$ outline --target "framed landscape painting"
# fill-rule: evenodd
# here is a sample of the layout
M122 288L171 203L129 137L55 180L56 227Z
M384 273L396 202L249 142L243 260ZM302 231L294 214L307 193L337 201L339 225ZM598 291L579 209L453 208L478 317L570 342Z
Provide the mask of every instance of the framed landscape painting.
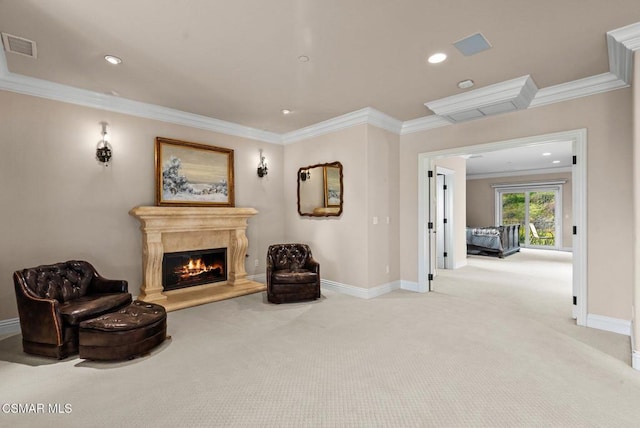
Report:
M233 167L234 163L233 150L229 149L159 137L157 137L155 143L156 177L156 203L160 206L209 206L234 207L234 180Z

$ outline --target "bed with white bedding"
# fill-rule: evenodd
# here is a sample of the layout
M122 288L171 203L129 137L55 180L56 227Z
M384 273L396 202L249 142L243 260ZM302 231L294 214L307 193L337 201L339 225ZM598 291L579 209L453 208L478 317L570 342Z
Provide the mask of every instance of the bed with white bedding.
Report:
M520 251L519 238L519 231L520 225L507 225L505 226L479 227L467 227L466 233L467 243L467 253L479 255L496 255L501 258L503 258L516 252Z

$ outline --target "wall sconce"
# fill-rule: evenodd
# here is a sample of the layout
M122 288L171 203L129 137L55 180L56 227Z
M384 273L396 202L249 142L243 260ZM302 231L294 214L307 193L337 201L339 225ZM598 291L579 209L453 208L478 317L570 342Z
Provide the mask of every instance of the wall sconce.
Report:
M300 171L300 180L302 181L306 181L306 180L311 178L311 175L309 169L304 170Z
M107 167L112 157L112 153L111 146L108 142L107 122L102 122L102 138L97 147L96 152L96 157L99 162L103 163L105 167Z
M268 174L268 169L265 158L263 155L263 152L261 148L260 150L260 160L259 164L257 168L257 175L262 178Z

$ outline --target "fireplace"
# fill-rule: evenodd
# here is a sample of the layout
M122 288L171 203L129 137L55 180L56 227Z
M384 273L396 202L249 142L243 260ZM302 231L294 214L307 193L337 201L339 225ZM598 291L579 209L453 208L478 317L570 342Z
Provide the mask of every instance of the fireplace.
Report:
M265 285L247 278L245 267L245 261L248 244L246 233L248 218L258 213L254 208L220 207L169 207L148 206L133 208L130 213L140 220L142 235L143 276L138 300L160 304L170 311L264 291ZM163 276L164 254L198 252L207 249L226 249L224 278L214 282L209 278L205 284L194 286L186 286L167 290L163 286ZM205 266L212 263L204 261Z
M163 257L162 268L162 280L164 291L173 290L188 287L218 282L227 280L226 257L226 248L213 249L165 253Z

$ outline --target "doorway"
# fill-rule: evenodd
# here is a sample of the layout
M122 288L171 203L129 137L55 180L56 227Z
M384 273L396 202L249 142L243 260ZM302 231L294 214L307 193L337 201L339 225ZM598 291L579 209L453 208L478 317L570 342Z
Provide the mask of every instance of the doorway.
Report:
M538 185L496 186L495 190L496 214L496 225L520 225L519 242L520 246L526 248L557 249L562 247L562 187L560 183L553 186L543 187Z
M574 162L572 167L573 223L573 259L572 273L573 305L572 315L578 325L587 326L587 268L586 263L587 245L586 232L587 228L586 205L587 201L586 182L587 161L586 156L586 128L569 131L464 147L423 153L418 154L418 292L427 292L431 290L431 283L434 279L437 267L436 260L437 241L435 231L431 225L436 215L436 181L433 173L437 159L455 156L464 156L517 147L532 146L556 142L571 141Z

